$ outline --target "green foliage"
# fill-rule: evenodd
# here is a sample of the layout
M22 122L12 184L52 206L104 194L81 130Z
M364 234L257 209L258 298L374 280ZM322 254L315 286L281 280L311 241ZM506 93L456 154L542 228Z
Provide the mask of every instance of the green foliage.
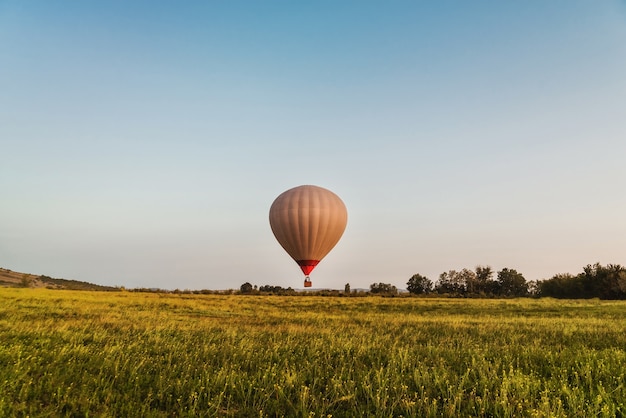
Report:
M390 284L384 283L380 282L382 283L374 283L370 285L370 293L374 294L389 295L396 295L398 292L396 287Z
M511 297L518 297L527 296L528 292L528 286L525 279L522 274L513 269L504 268L497 273L498 293L500 296Z
M435 287L435 291L440 294L444 294L461 295L466 293L467 285L467 278L470 277L472 272L467 269L465 269L460 272L453 270L441 273L438 281Z
M259 292L263 293L267 293L281 295L286 295L295 294L295 290L290 287L286 288L279 286L268 285L264 285L259 287Z
M53 278L48 276L42 275L37 278L45 284L48 285L56 286L63 289L74 290L86 290L109 291L120 291L120 288L108 286L103 286L81 281L65 279Z
M583 268L583 272L575 276L568 274L558 274L547 280L542 281L538 283L538 291L539 295L559 298L589 298L612 299L626 299L626 268L616 264L611 264L604 266L597 263Z
M0 416L218 416L233 417L276 416L316 417L379 416L491 416L610 417L626 415L626 333L625 302L506 299L349 298L168 294L124 292L82 292L22 289L0 289Z
M32 282L33 282L32 278L27 274L23 274L21 279L20 282L20 286L26 288L28 288L32 286Z
M240 293L244 294L248 294L252 293L254 289L252 284L248 282L244 282L240 287Z
M504 268L497 273L497 280L492 280L493 270L488 266L477 266L474 272L466 268L460 271L452 270L442 273L434 287L434 292L439 294L448 296L465 297L489 296L494 297L520 297L529 295L529 284L525 279L522 274L513 269Z
M489 266L477 266L475 269L475 278L476 282L474 288L474 293L481 294L494 294L497 289L497 282L493 280L493 269Z
M432 291L433 284L431 280L426 277L419 274L414 274L407 283L407 289L409 293L416 294L426 294Z

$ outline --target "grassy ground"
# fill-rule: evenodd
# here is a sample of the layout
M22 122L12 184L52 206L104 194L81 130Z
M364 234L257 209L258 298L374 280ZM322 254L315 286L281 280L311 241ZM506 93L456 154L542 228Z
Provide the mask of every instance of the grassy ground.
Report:
M472 300L450 299L174 295L4 288L0 290L0 416L331 416L607 416L626 415L626 302L532 300Z

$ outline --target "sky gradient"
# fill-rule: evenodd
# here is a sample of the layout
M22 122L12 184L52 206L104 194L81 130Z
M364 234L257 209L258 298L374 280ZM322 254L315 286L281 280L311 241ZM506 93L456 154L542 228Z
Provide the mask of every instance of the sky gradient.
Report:
M626 264L626 7L625 1L530 0L522 2L466 1L165 2L0 1L0 266L18 271L117 286L192 289L237 289L243 282L302 287L301 271L274 239L267 220L270 204L284 190L306 183L328 188L343 198L350 215L343 239L311 275L316 288L367 287L377 281L403 287L415 272L435 280L442 271L486 265L518 269L529 281L550 277L557 273L577 273L590 262Z

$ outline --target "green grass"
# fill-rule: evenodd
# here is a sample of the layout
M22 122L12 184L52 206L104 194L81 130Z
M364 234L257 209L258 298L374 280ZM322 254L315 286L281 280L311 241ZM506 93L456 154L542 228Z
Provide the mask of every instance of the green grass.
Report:
M522 416L557 417L624 416L626 412L626 303L594 301L421 299L415 298L359 298L187 295L87 292L0 288L0 416L324 416Z

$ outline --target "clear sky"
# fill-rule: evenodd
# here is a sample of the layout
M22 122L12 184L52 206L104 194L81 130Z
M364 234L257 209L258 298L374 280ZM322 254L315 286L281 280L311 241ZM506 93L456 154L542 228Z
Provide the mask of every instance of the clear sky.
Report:
M268 223L269 206L282 191L301 184L322 185L341 196L349 211L348 227L341 241L312 274L314 287L366 287L377 281L403 287L414 272L436 279L442 271L486 265L518 269L528 280L548 278L557 273L579 273L589 263L626 263L626 4L623 0L434 1L104 1L98 2L0 0L0 266L13 270L109 285L190 289L237 289L243 282L302 287L302 273L274 239Z

